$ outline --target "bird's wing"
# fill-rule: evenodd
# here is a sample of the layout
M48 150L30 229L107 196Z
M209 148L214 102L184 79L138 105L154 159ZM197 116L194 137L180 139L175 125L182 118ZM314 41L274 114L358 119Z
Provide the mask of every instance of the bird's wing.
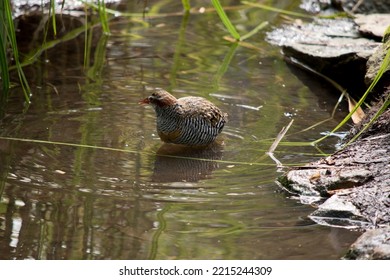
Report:
M186 118L190 117L195 118L201 118L210 122L214 126L221 121L225 122L226 114L222 113L222 111L212 103L204 98L198 97L186 97L178 99L178 111L181 116Z

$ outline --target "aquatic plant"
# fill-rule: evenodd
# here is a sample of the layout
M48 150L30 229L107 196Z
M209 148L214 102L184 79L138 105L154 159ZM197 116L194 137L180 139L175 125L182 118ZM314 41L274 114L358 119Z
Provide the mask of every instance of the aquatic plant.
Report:
M2 82L3 93L2 96L3 101L7 99L10 87L11 86L9 73L10 69L10 61L14 61L16 69L18 73L19 80L23 90L26 102L29 102L30 98L31 91L27 80L25 76L20 62L18 49L16 39L15 29L11 9L11 0L0 1L0 42L1 47L0 54L0 67ZM12 60L8 58L8 49L10 49L11 53Z

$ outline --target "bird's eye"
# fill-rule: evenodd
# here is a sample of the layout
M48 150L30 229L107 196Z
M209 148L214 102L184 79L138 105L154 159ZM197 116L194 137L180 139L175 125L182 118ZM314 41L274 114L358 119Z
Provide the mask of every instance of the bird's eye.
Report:
M159 94L153 93L152 96L155 100L160 100L161 98L161 96Z

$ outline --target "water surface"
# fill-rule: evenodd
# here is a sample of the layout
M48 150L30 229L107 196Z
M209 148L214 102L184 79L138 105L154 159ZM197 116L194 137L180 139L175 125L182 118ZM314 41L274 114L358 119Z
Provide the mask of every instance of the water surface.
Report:
M346 230L315 225L307 216L315 209L309 205L304 205L281 190L274 180L281 174L274 161L265 155L277 133L294 118L294 123L284 141L276 150L275 157L285 165L309 162L335 150L336 137L320 144L318 148L306 145L290 145L297 142L310 142L333 128L343 116L343 106L331 117L333 108L339 94L324 82L286 64L278 49L264 41L265 33L283 21L276 13L250 9L228 12L242 35L264 20L270 21L269 27L248 40L255 48L232 44L222 38L227 34L216 15L208 12L182 16L181 1L165 1L159 12L172 13L162 17L131 18L118 17L110 22L111 36L103 35L99 26L91 29L87 38L90 45L88 59L84 60L85 37L83 29L73 38L46 50L35 63L24 68L33 91L31 106L23 106L21 89L15 86L0 123L0 259L339 259L359 234ZM205 97L229 114L229 121L218 144L204 150L182 149L162 144L156 133L154 111L149 107L139 106L138 101L160 86L178 97L191 95ZM34 44L26 45L30 38L24 33L21 48L27 54ZM297 1L278 1L277 5L282 8L297 7ZM144 5L134 3L127 7L133 11L142 11ZM70 19L73 28L83 25L81 21ZM325 123L305 131L301 130L328 119Z

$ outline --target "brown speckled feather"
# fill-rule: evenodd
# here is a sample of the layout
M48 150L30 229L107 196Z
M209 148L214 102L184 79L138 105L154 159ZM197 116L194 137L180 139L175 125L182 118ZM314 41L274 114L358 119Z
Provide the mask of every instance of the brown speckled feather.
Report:
M194 117L199 116L210 122L212 126L215 126L219 121L223 119L227 122L227 114L222 112L219 108L209 101L201 97L184 97L177 100L178 108L178 112L183 118Z

